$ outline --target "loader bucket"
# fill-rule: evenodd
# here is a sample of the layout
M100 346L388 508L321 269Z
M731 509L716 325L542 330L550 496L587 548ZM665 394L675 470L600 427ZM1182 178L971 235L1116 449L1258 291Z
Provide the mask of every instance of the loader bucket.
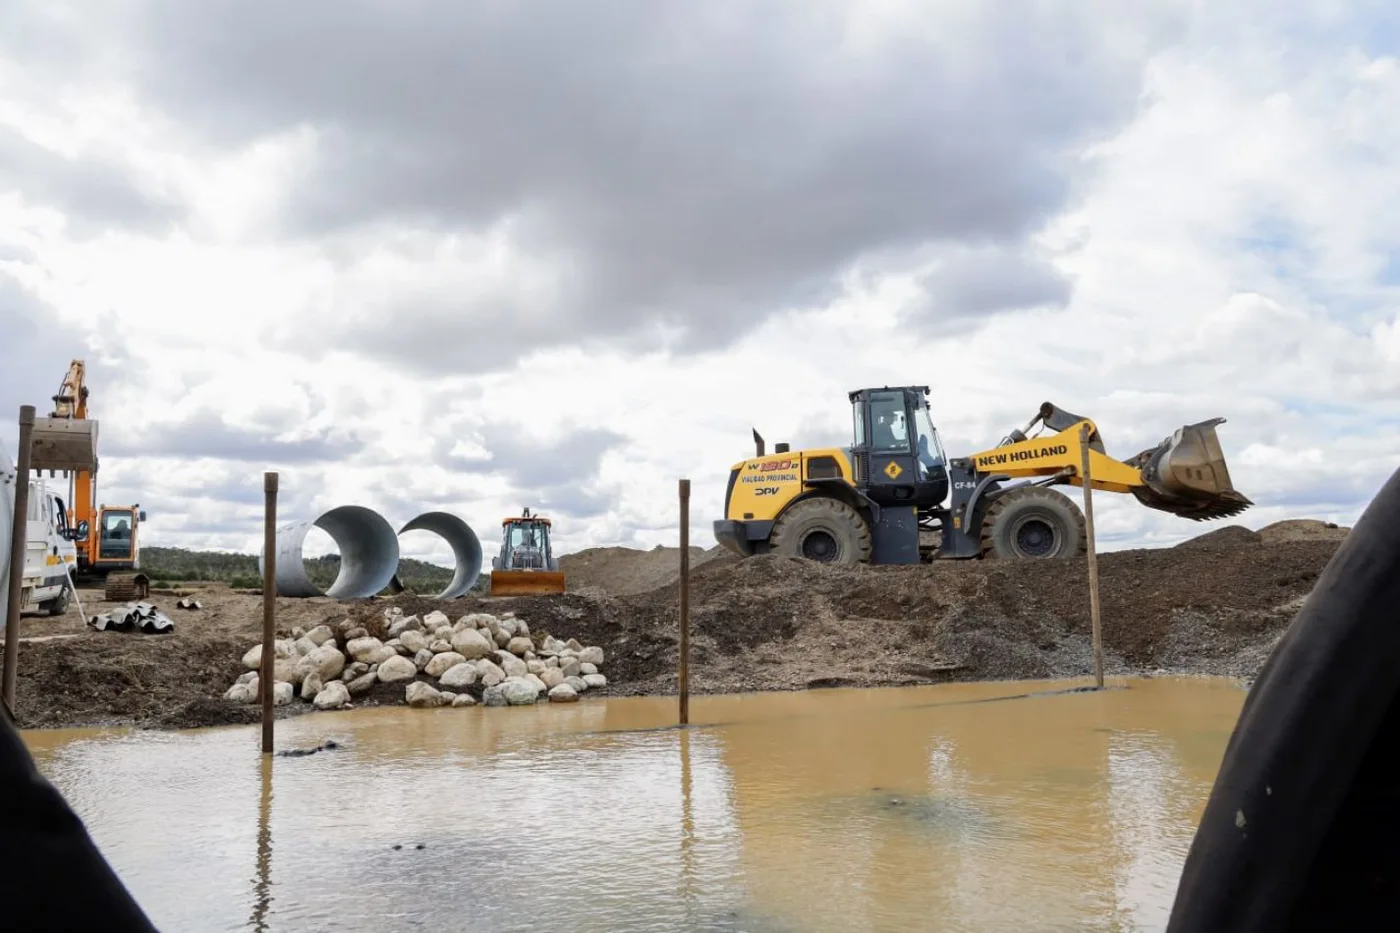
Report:
M1131 490L1135 497L1147 507L1199 521L1228 517L1244 511L1254 503L1233 488L1216 429L1226 419L1216 418L1180 428L1154 448L1142 452L1127 462L1139 468L1145 485Z
M97 421L67 418L36 418L32 429L31 464L34 469L64 471L95 471L97 464Z
M548 595L564 594L565 590L565 579L563 571L527 570L493 570L491 574L491 596Z

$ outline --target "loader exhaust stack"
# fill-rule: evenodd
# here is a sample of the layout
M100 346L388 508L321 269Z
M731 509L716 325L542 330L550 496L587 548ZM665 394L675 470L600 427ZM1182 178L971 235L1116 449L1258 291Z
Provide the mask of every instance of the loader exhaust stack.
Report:
M1145 485L1130 490L1140 503L1148 507L1198 521L1229 517L1241 513L1252 505L1252 501L1233 488L1216 428L1225 418L1215 418L1182 427L1155 447L1124 461L1140 470Z

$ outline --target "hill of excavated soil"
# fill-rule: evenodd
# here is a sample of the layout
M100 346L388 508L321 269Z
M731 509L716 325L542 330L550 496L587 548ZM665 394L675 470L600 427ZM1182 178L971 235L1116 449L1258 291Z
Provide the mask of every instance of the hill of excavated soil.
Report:
M949 561L912 567L828 566L772 556L743 560L697 549L692 561L692 690L699 693L794 689L832 685L896 685L954 680L1084 677L1093 671L1086 559L1045 562ZM1106 669L1109 674L1154 670L1253 677L1333 554L1345 530L1304 523L1281 523L1258 531L1228 526L1172 548L1115 552L1099 555ZM257 706L234 707L222 699L245 651L260 640L261 598L212 587L200 593L205 609L180 613L174 635L155 636L87 631L73 609L64 619L25 616L18 685L21 724L52 726L123 722L180 727L257 720ZM470 612L516 612L539 638L546 633L605 649L608 686L596 692L613 695L674 693L679 593L676 549L637 551L611 547L569 556L570 592L558 597L470 598L446 602L413 596L355 601L279 599L279 631L347 618L380 619L387 604L419 615L438 608L454 619ZM173 598L157 596L156 603L171 612ZM374 702L402 702L385 694Z
M613 596L643 593L677 580L679 576L680 549L658 546L648 550L619 547L600 547L583 550L560 558L560 569L566 574L566 591L582 593L594 592ZM692 572L697 567L725 554L717 544L708 551L697 546L689 547Z

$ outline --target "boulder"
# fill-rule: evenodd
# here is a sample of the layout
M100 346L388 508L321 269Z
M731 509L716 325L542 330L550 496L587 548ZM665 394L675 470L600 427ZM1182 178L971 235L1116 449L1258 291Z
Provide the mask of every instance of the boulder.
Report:
M523 678L537 687L537 693L544 693L549 689L542 679L535 675L527 673Z
M450 626L451 622L448 616L440 610L435 610L430 612L423 617L423 629L434 632L438 629L445 626Z
M451 705L454 708L472 706L478 702L469 694L464 693L456 695L452 700Z
M560 683L550 688L547 695L550 702L577 702L579 698L579 694L571 686L566 683Z
M436 654L444 653L452 651L452 647L449 639L438 638L429 645L429 650Z
M483 693L482 702L488 706L504 706L508 705L501 684L488 686Z
M414 679L418 672L414 662L396 655L379 664L377 671L377 678L384 683L393 683Z
M349 694L353 697L358 697L367 694L373 690L378 681L377 673L365 673L348 682L347 686Z
M456 652L448 652L437 654L428 653L429 659L423 668L424 672L430 676L440 678L450 669L467 661L466 657Z
M603 688L607 686L607 680L604 675L597 673L583 675L583 682L590 688Z
M496 654L496 662L507 676L522 676L528 673L528 668L523 660L504 650L498 650Z
M539 650L540 654L546 657L559 654L565 649L566 645L562 642L550 635L546 635Z
M557 668L546 668L537 674L540 679L548 689L552 689L557 686L565 683L565 677L561 670Z
M497 618L497 628L506 632L509 636L514 637L518 634L518 621L515 617L508 615L504 615Z
M313 671L305 677L301 685L301 699L311 702L324 686L322 676L317 672Z
M595 665L602 665L604 662L604 650L600 647L593 646L580 649L576 649L578 660L582 663L587 663ZM572 647L572 640L569 647Z
M386 645L382 645L371 654L369 658L369 663L382 663L392 657L402 656L399 651Z
M410 630L403 633L399 638L399 642L413 655L419 651L428 649L430 642L428 637L421 632L414 630Z
M546 668L545 662L536 659L526 658L526 664L528 672L539 676Z
M568 676L565 680L575 691L581 694L587 690L588 686L584 679L578 676Z
M494 616L487 613L474 613L460 617L454 625L452 630L456 633L466 630L475 630L481 627L484 623L494 619Z
M406 701L409 706L417 708L427 708L440 706L451 701L446 699L442 693L427 683L415 680L407 685L405 696Z
M527 624L524 619L517 619L517 628L516 635L524 637L529 637L531 633Z
M497 647L503 650L509 644L511 637L506 631L498 626L495 630L490 633Z
M368 630L361 626L350 626L343 631L343 638L347 643L353 640L369 636ZM350 621L347 619L341 625L347 625Z
M489 687L500 684L507 676L500 667L488 659L483 658L476 661L478 680Z
M294 643L291 639L276 639L274 643L274 660L300 657L295 650ZM262 643L258 643L248 650L242 658L243 666L250 670L258 670L261 664L262 654Z
M350 693L345 684L339 681L331 681L317 695L312 704L319 710L327 710L338 709L350 703Z
M506 650L517 656L522 656L533 650L533 645L530 639L517 636L509 639L506 646Z
M531 705L537 702L542 687L523 677L508 677L500 685L501 692L509 705Z
M304 656L319 646L319 643L315 642L303 635L294 641L294 648L297 657Z
M581 663L575 658L567 658L559 661L559 666L565 677L581 676Z
M461 689L475 683L478 676L476 665L470 662L461 661L448 669L441 674L439 682L441 686Z
M283 706L288 705L293 701L295 694L295 688L291 683L283 681L275 681L273 687L273 700L274 706Z
M444 641L450 644L451 638L455 631L449 626L444 626L446 627L439 628L433 635L435 639Z
M348 641L346 645L346 654L356 661L372 663L377 659L371 657L385 645L379 639L369 636L365 636Z
M584 646L575 639L571 637L565 644L565 648L577 654L578 653L584 650Z
M579 664L579 671L580 675L584 676L598 673L598 669L596 665L584 662Z
M225 699L233 703L246 704L253 702L257 697L256 693L252 688L249 683L235 683L224 695Z
M453 650L467 659L474 659L485 658L493 653L494 647L488 639L475 629L464 629L454 634L451 643Z
M413 661L418 671L424 671L436 655L424 648L418 651L413 657Z
M320 674L324 682L332 680L343 671L347 662L345 657L334 644L330 642L323 644L307 655L298 660L295 667L298 683L313 671Z
M305 637L314 643L318 647L333 639L335 635L329 625L321 624L308 631Z
M360 677L370 671L370 665L360 662L353 662L346 666L341 675L341 679L347 683Z
M416 615L397 618L390 622L387 633L389 637L401 637L404 632L409 631L421 631L423 627L421 620Z

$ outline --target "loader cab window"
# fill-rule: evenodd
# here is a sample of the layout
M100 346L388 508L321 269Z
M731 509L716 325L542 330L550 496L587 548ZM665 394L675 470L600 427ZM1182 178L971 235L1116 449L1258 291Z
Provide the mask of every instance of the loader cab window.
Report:
M921 473L925 478L946 464L946 456L941 444L941 440L935 427L932 422L928 407L925 403L919 407L915 422L918 439L916 454Z
M909 453L911 449L904 394L899 392L877 392L871 394L869 402L869 442L871 451L882 453Z

